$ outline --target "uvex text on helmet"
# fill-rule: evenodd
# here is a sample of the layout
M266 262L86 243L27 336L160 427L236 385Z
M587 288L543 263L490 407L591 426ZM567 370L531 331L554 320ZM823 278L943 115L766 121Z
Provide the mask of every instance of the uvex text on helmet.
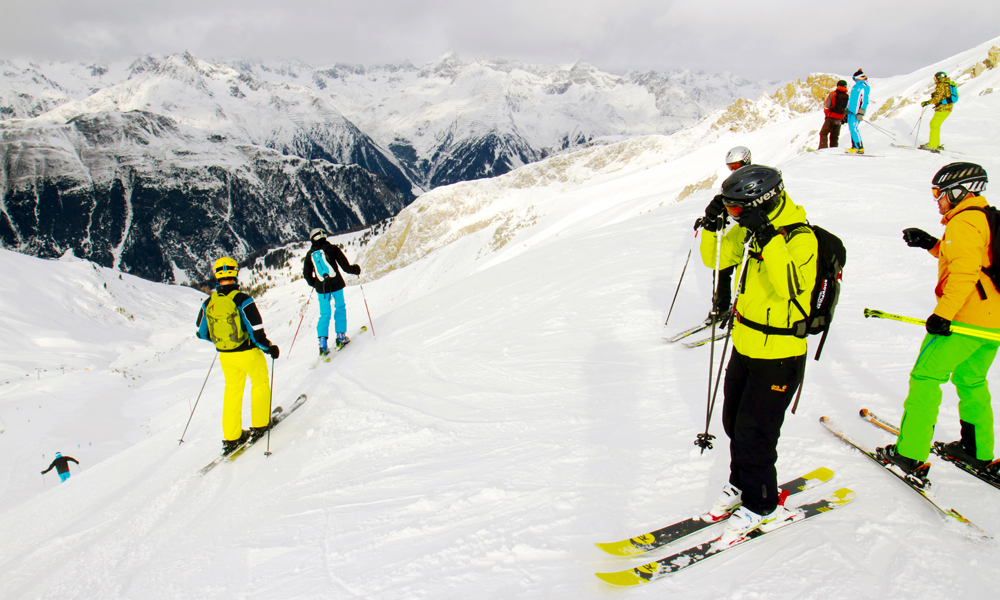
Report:
M984 168L978 164L966 162L955 162L944 166L937 172L932 180L932 186L945 191L960 186L969 192L979 193L985 191L988 180L987 174Z
M749 149L743 146L738 146L731 149L727 154L725 162L728 165L736 164L738 163L743 166L748 166L751 162L751 153Z
M324 229L320 228L314 228L310 233L310 239L314 241L320 239L327 238L327 233Z
M213 268L216 279L237 278L238 272L238 264L232 257L222 257L215 262Z
M761 165L752 165L738 169L723 182L722 189L722 195L729 203L736 204L748 208L774 204L784 189L784 185L780 171L772 167Z

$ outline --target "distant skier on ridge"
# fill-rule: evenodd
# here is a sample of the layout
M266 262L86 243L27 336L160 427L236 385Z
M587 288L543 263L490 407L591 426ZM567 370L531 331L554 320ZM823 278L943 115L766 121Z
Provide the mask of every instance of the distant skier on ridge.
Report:
M46 470L41 471L42 475L55 468L62 482L65 482L71 475L69 466L68 464L70 461L79 465L79 463L75 458L68 456L62 456L60 452L55 452L55 458Z
M741 542L752 531L763 526L771 529L792 514L779 504L776 470L777 444L785 412L794 397L804 372L807 344L805 337L795 337L793 324L806 318L802 307L810 306L818 259L818 238L806 224L806 211L792 202L785 191L780 171L769 166L753 165L738 169L723 183L722 193L707 206L705 216L706 230L701 242L701 254L705 266L715 266L719 232L717 232L724 210L738 222L721 238L720 268L741 264L745 252L749 254L744 273L737 273L740 289L734 312L732 330L733 349L724 380L723 425L730 442L730 478L710 513L720 519L732 511L721 540L723 546Z
M989 206L981 195L988 181L986 172L978 163L958 162L941 167L932 180L932 190L946 229L940 240L920 229L910 228L902 232L908 246L925 249L938 259L937 305L926 322L926 334L909 378L909 392L904 402L904 411L897 443L876 449L877 454L886 464L893 463L906 472L924 478L930 466L927 462L942 396L941 386L950 379L958 391L961 440L944 445L945 453L996 477L1000 465L990 465L994 455L994 419L986 377L1000 347L1000 342L951 332L952 323L959 323L968 328L1000 333L1000 293L983 269L999 258L991 253L991 229L982 208Z
M218 288L203 303L196 320L199 338L213 342L218 352L225 379L225 387L222 418L223 434L223 454L229 454L251 438L260 438L268 431L271 422L270 415L271 389L265 352L275 359L279 357L279 348L266 338L261 316L252 297L240 291L237 282L239 268L237 262L228 256L217 260L213 266ZM242 405L247 376L251 382L251 430L242 429Z
M327 232L317 227L310 232L312 244L304 260L303 276L307 283L315 289L319 297L320 317L317 323L317 332L320 355L328 355L330 351L328 343L331 314L330 306L332 300L334 305L333 318L336 336L335 341L338 350L351 341L346 335L347 327L347 314L343 290L346 284L338 266L348 273L358 276L361 272L360 265L352 265L340 248L327 240Z
M952 112L957 95L952 96L952 89L955 84L950 80L945 72L940 71L935 74L935 89L930 100L922 102L920 106L934 105L934 115L930 122L929 142L920 146L920 148L938 152L943 147L940 142L940 129L944 121L949 117Z
M824 149L830 147L837 148L839 144L839 138L843 122L846 117L849 95L847 88L847 81L839 80L836 87L827 97L824 103L824 109L825 119L819 133L820 139L817 149Z
M868 104L870 91L866 76L861 69L857 69L853 77L855 82L851 90L847 110L847 122L852 140L852 147L847 153L864 154L864 149L859 130L859 123L863 120Z

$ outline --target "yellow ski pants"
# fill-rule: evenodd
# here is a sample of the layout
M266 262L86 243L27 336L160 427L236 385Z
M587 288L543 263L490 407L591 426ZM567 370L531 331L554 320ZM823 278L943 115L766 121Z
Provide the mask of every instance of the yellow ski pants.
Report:
M265 427L269 424L271 393L268 374L267 361L262 351L257 348L245 351L219 353L220 363L224 372L225 386L222 420L224 439L232 441L240 438L242 434L242 407L246 380L249 375L251 383L251 414L253 427Z

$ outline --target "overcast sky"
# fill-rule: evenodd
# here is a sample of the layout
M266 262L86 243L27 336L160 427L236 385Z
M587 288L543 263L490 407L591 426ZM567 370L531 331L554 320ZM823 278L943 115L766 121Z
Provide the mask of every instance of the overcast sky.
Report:
M466 61L482 56L510 58L536 64L563 64L582 60L606 71L667 70L682 67L710 72L728 71L752 79L795 79L816 71L849 74L862 67L873 78L907 73L1000 36L1000 0L821 1L803 0L683 0L51 0L0 0L0 58L54 59L86 62L130 59L146 53L165 54L188 51L200 58L296 58L315 65L343 62L370 65L407 61L422 66L450 50Z

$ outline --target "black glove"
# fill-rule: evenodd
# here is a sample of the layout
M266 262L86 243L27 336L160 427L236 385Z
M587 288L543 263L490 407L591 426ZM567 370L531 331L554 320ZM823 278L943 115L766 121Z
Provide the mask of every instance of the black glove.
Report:
M278 359L280 354L279 347L276 345L272 345L266 352L274 359Z
M725 215L727 214L722 195L716 195L713 199L707 206L705 210L705 216L702 222L703 227L709 231L715 232L725 225Z
M700 228L702 227L704 221L704 217L700 217L698 218L697 218L694 224L694 230L696 231Z
M951 326L951 321L943 318L933 313L927 320L926 327L927 332L934 335L939 335L946 336L951 335L950 324Z
M908 228L903 230L903 238L909 247L915 247L930 250L937 244L939 240L923 230L916 228Z
M763 249L771 239L775 236L777 232L769 220L766 213L763 210L755 209L748 212L745 208L738 223L748 230L752 232L757 241L759 248Z
M351 266L348 270L348 272L358 277L361 273L361 266L356 264Z

